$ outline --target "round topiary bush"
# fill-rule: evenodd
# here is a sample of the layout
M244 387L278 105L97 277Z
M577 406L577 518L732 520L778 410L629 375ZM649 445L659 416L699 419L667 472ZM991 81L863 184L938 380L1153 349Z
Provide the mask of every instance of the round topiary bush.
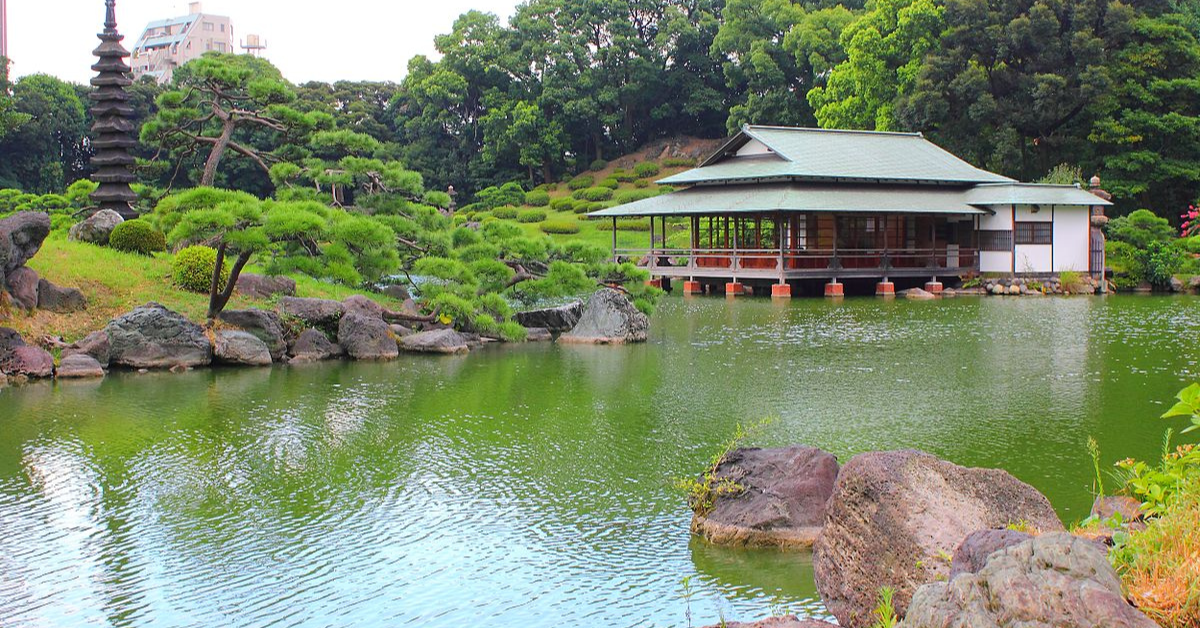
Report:
M581 228L578 222L573 220L553 220L544 222L540 226L541 231L548 234L576 234L580 232Z
M615 190L620 187L620 182L616 178L610 177L599 182L598 185L600 187L606 187Z
M660 167L656 164L652 162L640 162L634 168L634 172L638 178L645 178L658 175L660 171Z
M203 293L209 292L216 263L217 253L215 249L205 246L192 246L180 250L172 260L172 274L173 282L179 287L192 292ZM229 274L228 263L224 262L217 290L224 290Z
M591 187L580 190L576 193L576 197L580 199L593 202L610 200L614 194L614 190L606 187Z
M112 248L122 251L148 255L166 250L165 236L146 221L139 219L125 221L117 225L110 235L109 244Z
M594 177L591 175L580 175L570 180L567 185L570 190L579 190L590 187L594 184Z
M525 194L525 203L530 206L537 207L544 207L550 205L550 197L549 193L543 190L533 190Z
M608 163L605 159L597 159L592 161L588 169L595 172L602 170L607 167Z
M547 212L543 210L526 210L520 212L517 217L517 221L523 223L538 223L544 221L547 216Z
M575 205L575 199L568 197L560 197L551 201L549 205L552 210L557 211L572 211Z
M499 219L512 220L517 219L520 211L514 207L500 207L492 210L492 215Z

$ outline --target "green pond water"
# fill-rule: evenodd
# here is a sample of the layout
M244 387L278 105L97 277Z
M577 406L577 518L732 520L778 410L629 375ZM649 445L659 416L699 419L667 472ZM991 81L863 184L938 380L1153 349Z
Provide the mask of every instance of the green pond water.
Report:
M744 619L785 611L821 617L808 555L714 548L688 537L689 513L670 479L694 473L739 423L778 417L756 440L757 445L813 444L845 458L860 451L916 447L971 466L1003 467L1046 493L1067 522L1087 516L1092 472L1085 445L1089 434L1101 442L1105 464L1127 456L1154 457L1167 423L1156 418L1180 387L1200 376L1194 332L1200 328L1200 300L1189 297L901 300L791 301L668 298L654 317L650 343L631 347L525 346L488 349L465 357L409 358L386 364L327 364L298 368L199 371L183 374L115 374L101 382L40 384L0 391L0 627L77 626L687 626Z

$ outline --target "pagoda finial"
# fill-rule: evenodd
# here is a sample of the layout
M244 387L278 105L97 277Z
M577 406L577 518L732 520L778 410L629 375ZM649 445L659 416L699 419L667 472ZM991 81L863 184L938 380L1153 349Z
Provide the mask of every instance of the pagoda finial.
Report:
M115 0L106 0L106 19L104 24L106 32L115 32L117 27L115 12Z

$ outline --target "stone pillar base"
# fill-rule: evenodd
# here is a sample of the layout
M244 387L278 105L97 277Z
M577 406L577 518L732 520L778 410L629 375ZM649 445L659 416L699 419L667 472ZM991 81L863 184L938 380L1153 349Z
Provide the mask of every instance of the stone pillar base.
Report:
M876 296L895 296L895 283L886 281L877 283L876 290Z
M824 291L825 297L840 297L844 296L844 284L831 282L825 285Z
M701 283L697 281L685 281L683 284L683 293L686 295L695 295L703 293L703 287Z
M736 282L731 282L725 284L725 294L728 296L735 296L745 294L745 287L743 284Z
M772 285L771 292L771 296L774 298L792 298L792 288L789 284L784 283Z
M934 281L925 283L924 290L933 294L939 294L943 292L944 286L942 282Z

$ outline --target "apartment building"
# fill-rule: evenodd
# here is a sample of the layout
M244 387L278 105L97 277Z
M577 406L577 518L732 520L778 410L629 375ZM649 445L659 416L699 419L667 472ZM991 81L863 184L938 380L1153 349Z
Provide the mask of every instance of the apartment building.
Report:
M130 62L135 80L148 75L160 83L171 82L174 70L185 63L200 56L209 51L235 53L233 29L230 17L203 13L201 2L191 2L188 15L157 21L149 23L133 48Z

